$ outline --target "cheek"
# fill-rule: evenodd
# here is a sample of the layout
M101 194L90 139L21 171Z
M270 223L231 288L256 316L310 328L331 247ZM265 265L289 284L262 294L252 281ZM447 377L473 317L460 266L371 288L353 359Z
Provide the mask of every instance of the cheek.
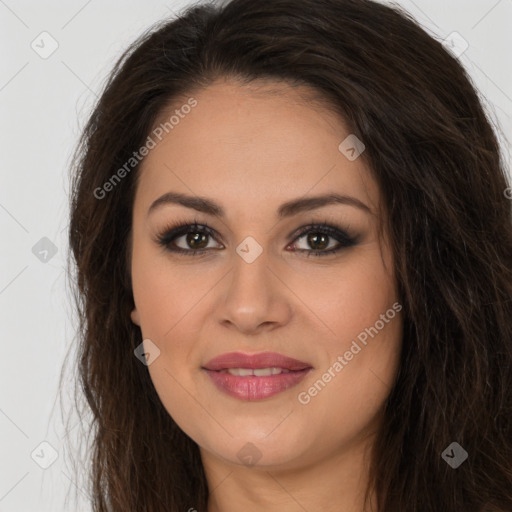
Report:
M307 298L307 306L314 313L311 317L322 334L315 337L319 350L324 351L322 365L318 368L317 379L309 389L300 389L306 393L302 400L314 402L315 414L323 415L327 409L343 423L350 422L345 411L357 411L357 415L350 414L350 418L360 418L359 423L363 424L379 409L389 393L397 372L402 338L402 315L394 277L390 271L391 265L388 261L384 267L379 250L362 252L361 257L348 259L345 265L341 265L329 275L325 272L316 276L314 287L303 283L300 293ZM333 410L330 405L335 402L340 407Z
M200 326L190 324L204 291L199 285L202 279L191 271L183 272L173 268L165 257L156 254L154 250L140 247L133 251L132 266L132 284L136 307L139 314L143 339L151 339L158 347L160 352L158 357L147 367L154 387L163 405L169 414L180 427L195 435L201 433L194 431L194 425L190 426L190 417L200 417L202 412L197 400L191 399L191 393L196 397L195 384L196 377L191 355L197 334L192 331Z
M341 442L349 444L365 430L377 428L382 409L395 381L399 364L402 339L402 317L400 311L400 305L394 296L389 297L389 292L379 292L371 286L367 289L370 293L366 300L351 298L350 294L339 298L338 304L332 307L329 328L336 334L323 337L322 346L326 353L325 361L319 367L314 379L298 390L298 399L304 408L304 414L320 424L326 425L320 440L316 441L317 449L328 453L333 444Z
M135 304L140 317L143 336L162 340L171 334L177 324L181 322L200 300L208 283L205 279L189 268L180 268L172 265L168 258L151 248L142 245L134 248L132 260L132 284Z
M190 396L185 390L191 391L195 389L198 369L197 340L201 340L201 333L208 313L206 292L212 289L218 279L216 272L204 272L198 271L197 265L174 264L163 254L158 253L153 249L141 245L133 251L132 268L132 283L135 302L139 315L143 339L149 339L156 344L160 352L158 357L148 368L152 380L157 392L168 411L184 412L185 418L191 406Z
M361 331L372 326L380 319L380 315L386 313L398 299L396 291L395 280L391 272L389 263L384 267L378 247L366 249L354 254L331 269L314 269L308 278L297 278L293 285L297 294L303 301L311 313L311 317L323 334L327 349L332 355L347 346Z

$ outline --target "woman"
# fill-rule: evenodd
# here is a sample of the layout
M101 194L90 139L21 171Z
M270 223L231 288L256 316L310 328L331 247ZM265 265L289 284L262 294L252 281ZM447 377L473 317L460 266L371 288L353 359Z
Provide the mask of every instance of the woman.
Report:
M460 63L403 12L366 0L233 0L223 6L202 5L144 35L120 58L88 123L76 156L71 212L70 243L77 270L81 384L94 418L91 477L94 510L131 511L333 510L393 512L397 511L512 511L512 230L506 178L497 140L476 93Z

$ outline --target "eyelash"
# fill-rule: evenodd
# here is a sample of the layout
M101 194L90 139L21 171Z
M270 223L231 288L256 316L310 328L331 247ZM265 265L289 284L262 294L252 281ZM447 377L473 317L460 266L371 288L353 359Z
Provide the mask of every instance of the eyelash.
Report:
M205 234L215 239L215 234L213 229L206 223L201 224L194 220L192 224L185 222L178 221L174 224L167 225L163 232L156 236L155 242L169 252L181 254L188 256L193 256L197 254L203 254L213 249L190 249L190 250L174 247L171 248L171 244L177 238L192 233L198 233ZM313 256L323 256L336 253L341 250L356 245L358 237L351 237L345 231L338 227L330 225L326 221L323 223L312 223L300 229L291 243L294 243L308 233L322 234L335 239L340 245L334 249L320 250L297 249L294 251L307 253L307 257Z

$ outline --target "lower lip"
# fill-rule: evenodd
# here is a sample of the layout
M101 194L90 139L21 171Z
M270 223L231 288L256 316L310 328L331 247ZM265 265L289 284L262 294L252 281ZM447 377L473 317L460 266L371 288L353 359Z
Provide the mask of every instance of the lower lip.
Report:
M302 381L311 368L268 376L237 376L225 373L219 371L205 370L213 381L217 388L229 395L236 398L249 401L258 400L270 397L296 385Z

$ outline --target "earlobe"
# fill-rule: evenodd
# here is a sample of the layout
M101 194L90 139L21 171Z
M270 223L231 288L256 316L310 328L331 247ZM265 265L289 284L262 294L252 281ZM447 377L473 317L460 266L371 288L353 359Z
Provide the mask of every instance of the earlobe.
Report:
M140 318L138 312L136 308L134 308L131 312L131 318L132 322L140 327Z

